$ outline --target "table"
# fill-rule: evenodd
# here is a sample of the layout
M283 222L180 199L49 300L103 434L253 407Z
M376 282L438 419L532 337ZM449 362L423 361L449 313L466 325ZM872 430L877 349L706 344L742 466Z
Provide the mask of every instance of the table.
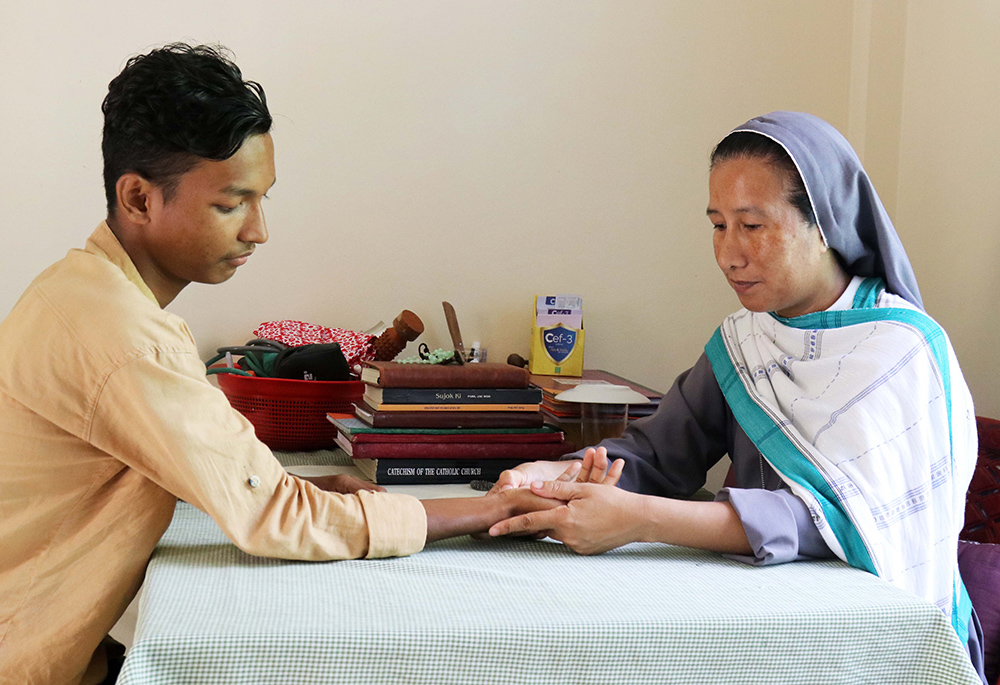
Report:
M979 683L962 646L939 609L837 561L805 562L756 569L710 553L670 545L632 544L597 557L579 557L555 542L517 539L478 541L465 537L429 544L423 552L407 558L310 563L254 558L234 547L208 516L181 502L148 567L134 643L119 681L120 685L262 683L473 683L860 683ZM285 466L300 466L316 456L284 455ZM454 494L472 494L465 486L448 486Z

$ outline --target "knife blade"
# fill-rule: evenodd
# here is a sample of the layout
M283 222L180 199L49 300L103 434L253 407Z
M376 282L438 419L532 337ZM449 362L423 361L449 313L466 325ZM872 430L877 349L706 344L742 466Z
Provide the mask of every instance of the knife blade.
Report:
M456 313L454 307L447 301L442 302L447 323L454 347L461 357L462 361L465 361L467 357L464 347Z

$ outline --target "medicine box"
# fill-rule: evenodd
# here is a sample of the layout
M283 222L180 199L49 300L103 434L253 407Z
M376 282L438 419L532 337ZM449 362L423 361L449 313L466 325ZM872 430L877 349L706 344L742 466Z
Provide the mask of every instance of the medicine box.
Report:
M538 295L535 299L535 305L529 359L529 370L531 374L580 377L583 371L584 343L584 332L582 316L582 298L575 295Z

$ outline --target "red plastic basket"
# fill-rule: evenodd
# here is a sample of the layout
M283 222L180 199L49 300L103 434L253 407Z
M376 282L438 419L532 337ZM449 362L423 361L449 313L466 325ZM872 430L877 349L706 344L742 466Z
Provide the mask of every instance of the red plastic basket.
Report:
M234 408L244 415L254 427L256 436L273 450L308 450L333 448L337 430L325 416L329 412L354 414L353 404L361 401L364 385L361 381L311 381L252 377L223 373L216 376L220 387Z

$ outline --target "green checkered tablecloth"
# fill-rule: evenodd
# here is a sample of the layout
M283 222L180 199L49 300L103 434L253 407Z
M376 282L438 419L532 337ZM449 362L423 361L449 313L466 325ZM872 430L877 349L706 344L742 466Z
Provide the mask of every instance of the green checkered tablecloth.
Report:
M268 683L504 684L509 683L767 683L934 683L978 683L962 645L938 609L838 562L810 562L754 569L710 553L666 545L632 544L597 557L580 557L554 542L518 539L479 541L462 538L430 544L423 552L406 558L315 563L289 562L252 557L234 547L209 517L181 503L147 570L135 640L119 681L120 685Z

